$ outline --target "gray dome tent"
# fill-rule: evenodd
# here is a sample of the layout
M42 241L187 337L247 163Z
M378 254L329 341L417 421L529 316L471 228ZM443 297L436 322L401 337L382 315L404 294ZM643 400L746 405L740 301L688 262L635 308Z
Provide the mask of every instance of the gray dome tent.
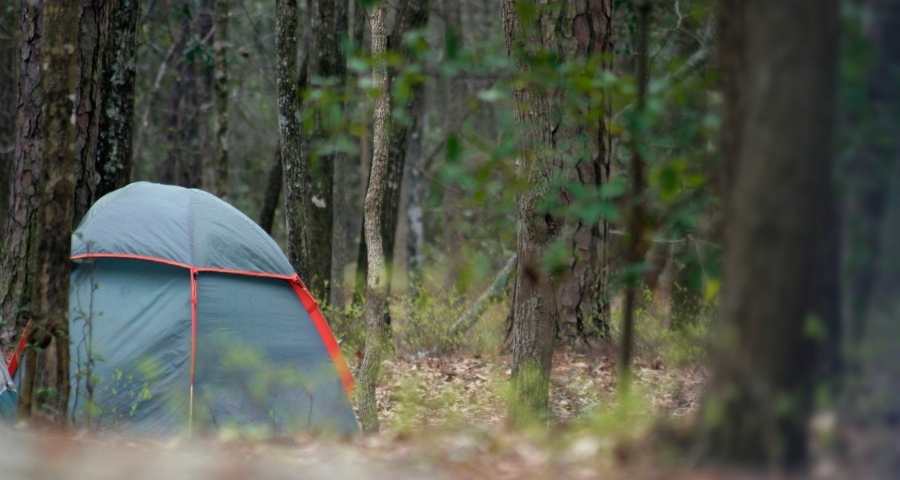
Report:
M276 243L254 222L230 205L205 191L141 182L137 182L104 196L90 209L73 235L71 257L76 263L70 278L70 325L72 376L70 412L74 422L102 427L119 425L150 433L173 433L186 428L262 427L275 434L312 429L348 433L358 429L348 398L353 381L329 327L313 299Z

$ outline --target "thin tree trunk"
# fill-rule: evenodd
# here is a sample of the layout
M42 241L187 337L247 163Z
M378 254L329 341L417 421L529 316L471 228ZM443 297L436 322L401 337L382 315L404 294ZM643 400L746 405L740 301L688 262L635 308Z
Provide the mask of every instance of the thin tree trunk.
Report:
M365 313L366 335L363 358L359 370L359 383L357 391L357 402L360 421L365 432L376 432L379 427L375 391L379 379L382 360L387 348L388 325L385 319L388 308L387 301L387 275L382 245L381 222L385 191L384 182L388 167L390 140L390 115L391 107L390 86L386 63L383 57L386 51L387 37L385 30L386 7L382 4L373 8L369 16L372 48L372 54L376 62L373 68L373 81L379 91L373 114L373 155L371 173L366 193L364 214L365 236L368 247L368 264Z
M649 0L643 0L638 7L639 12L637 72L638 90L637 104L631 134L631 152L630 173L631 177L630 210L628 225L628 249L626 254L629 267L633 269L644 260L646 248L644 237L645 221L644 202L644 149L646 148L643 116L645 115L649 77L649 54L648 49L651 7ZM619 385L620 393L627 394L629 390L631 377L630 372L632 356L636 304L641 284L639 275L632 275L627 280L623 311L622 338L620 344L619 371Z
M311 269L310 261L314 252L308 226L312 223L311 199L312 191L309 180L309 172L301 154L302 142L300 126L297 85L297 17L298 9L296 0L276 0L276 32L277 60L276 79L278 116L284 184L284 205L288 242L288 253L290 261L301 278L306 279L310 277Z
M75 96L78 82L78 23L71 20L79 14L78 4L74 2L49 0L43 4L43 62L45 67L41 81L43 91L42 130L45 141L41 196L40 218L35 267L36 276L31 295L34 308L32 348L47 337L52 337L56 346L56 396L53 403L56 422L64 423L68 406L69 381L68 340L68 317L69 245L73 224L76 167L75 152L76 127L71 120L76 108ZM35 378L41 365L37 361L26 365L25 378ZM33 405L22 402L19 406L19 414L23 417L30 417Z
M214 81L215 101L215 136L214 185L214 192L221 198L228 198L230 189L228 146L229 106L227 53L230 45L228 35L229 11L229 0L215 0L215 26L213 50L215 61Z
M334 215L334 185L335 163L344 157L335 154L319 155L311 148L304 152L304 162L308 163L312 182L312 222L307 228L311 230L312 247L316 254L310 261L311 277L308 282L309 286L318 297L327 300L331 298L330 293L332 278ZM338 15L345 17L343 10L336 5L340 0L317 0L316 20L312 22L315 60L313 63L315 75L335 80L337 91L342 89L346 79L346 63L340 43L344 33L338 31ZM327 135L322 125L323 119L317 118L313 139L320 139Z
M44 90L40 88L41 76L43 24L41 2L22 2L19 19L21 29L17 93L18 98L16 116L15 148L11 170L8 212L5 223L5 235L2 264L0 271L0 313L4 322L2 326L3 343L8 345L24 327L32 316L34 308L31 303L35 269L43 172L43 145L40 119Z
M742 59L725 65L726 93L737 92L736 97L725 96L725 126L740 125L738 132L723 128L727 186L724 276L720 310L723 330L719 337L724 343L716 354L713 377L701 417L707 455L714 459L750 464L801 465L807 460L809 420L818 381L831 361L828 344L841 336L837 325L840 295L837 288L838 244L832 181L832 125L834 120L839 22L837 1L804 0L792 2L723 0L720 4L723 22L733 29L723 37L723 58Z
M281 152L280 145L276 147L273 157L273 161L269 171L263 205L260 214L259 219L260 225L267 233L271 234L273 229L275 214L281 194L283 182L283 169L281 159Z
M418 130L418 123L424 103L424 85L418 84L412 90L404 106L408 114L409 122L392 125L390 133L390 152L385 180L385 197L381 221L382 239L388 278L387 290L390 295L393 266L393 257L397 230L399 222L402 185L410 135ZM403 35L411 30L423 28L428 22L429 0L419 0L405 2L397 13L398 18L388 39L388 50L400 52ZM366 279L367 254L366 242L362 241L359 248L357 279Z

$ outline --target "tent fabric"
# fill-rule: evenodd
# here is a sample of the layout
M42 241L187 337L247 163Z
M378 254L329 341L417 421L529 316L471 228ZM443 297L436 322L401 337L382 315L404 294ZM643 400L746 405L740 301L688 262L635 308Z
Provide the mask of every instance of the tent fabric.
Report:
M197 389L195 393L202 421L213 427L262 425L279 434L300 429L307 430L347 431L355 429L355 419L335 367L314 325L289 284L285 281L212 273L198 275Z
M5 360L0 355L0 422L8 422L14 419L16 411L17 396L14 383L8 370Z
M71 253L73 257L97 254L119 254L159 258L198 268L220 268L291 276L295 273L288 259L270 236L240 211L205 191L145 182L135 182L100 198L87 213L73 236Z
M307 429L350 433L359 428L347 397L353 381L328 324L277 244L251 220L220 199L200 190L138 182L104 196L92 207L72 236L72 258L78 261L70 282L70 317L73 393L69 404L76 424L98 426L125 425L146 433L173 433L186 428L261 427L275 434Z
M125 423L141 433L165 433L177 431L187 426L190 347L190 272L183 269L154 263L115 259L104 259L77 265L70 277L70 307L69 322L71 345L71 381L70 406L74 424L81 426L107 427Z

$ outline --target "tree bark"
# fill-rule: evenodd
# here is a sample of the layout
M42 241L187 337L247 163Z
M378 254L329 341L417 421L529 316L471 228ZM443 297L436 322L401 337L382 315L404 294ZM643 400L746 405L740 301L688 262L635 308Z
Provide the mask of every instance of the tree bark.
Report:
M725 96L725 119L741 127L736 132L723 129L726 176L726 247L721 311L724 343L717 355L712 383L704 404L706 422L702 424L708 455L715 459L758 465L762 464L799 465L807 459L808 422L817 381L829 356L827 344L840 335L837 325L839 293L837 287L838 241L833 199L831 134L834 117L839 2L806 0L796 2L723 0L720 4L723 22L734 29L723 38L723 58L744 60L725 63L726 93L737 92L737 96ZM738 67L740 75L727 68Z
M0 278L0 313L3 321L2 341L8 346L32 317L34 308L31 303L34 280L42 185L44 171L43 154L44 147L40 121L44 95L44 90L40 88L42 55L41 44L44 24L40 2L22 2L19 17L21 31L18 75L15 144L11 169L8 213L5 223L5 240Z
M76 184L75 217L76 224L98 198L128 183L131 172L132 141L136 50L135 34L140 7L136 0L119 0L108 2L95 1L82 3L78 18L79 30L79 80L77 89L76 142L78 177Z
M276 0L276 35L277 57L276 81L279 129L284 183L284 205L288 242L288 256L297 273L305 280L310 278L312 272L311 259L314 253L312 240L308 226L312 224L312 190L310 184L308 166L303 162L297 86L297 0Z
M31 303L35 306L30 343L32 349L52 337L56 347L56 394L52 406L57 422L64 423L68 405L69 379L68 345L68 316L69 246L73 223L76 168L75 150L76 128L71 119L76 110L76 92L78 81L78 22L71 21L79 14L78 3L61 0L48 0L43 5L43 26L42 49L44 69L40 84L43 90L42 127L45 148L43 152L44 169L41 180L39 225L37 248L35 255L35 281L32 286ZM40 366L38 361L26 364L25 379L34 379ZM32 414L32 405L26 402L19 402L19 415L25 419Z
M371 172L366 194L364 211L365 237L368 247L368 266L365 304L366 337L363 358L359 369L357 393L357 402L360 421L365 432L376 432L379 427L375 391L379 379L382 360L387 347L388 325L385 319L388 310L387 299L387 275L382 245L381 222L385 191L384 183L388 168L390 141L391 102L390 91L390 82L384 57L386 50L387 39L385 23L386 17L386 7L381 4L373 8L369 15L372 51L376 63L373 69L373 82L379 90L373 114L373 155Z
M229 103L228 80L228 67L227 56L230 44L228 35L229 13L229 0L216 0L214 18L214 41L213 46L215 67L214 72L215 128L214 137L215 141L214 178L214 191L220 198L228 199L230 191L229 160L228 151Z
M138 18L141 10L139 0L120 0L115 2L108 2L106 12L108 35L104 46L102 75L98 145L94 167L99 176L94 196L95 200L112 191L129 184L131 176L133 151L136 54L137 50L136 34Z
M416 84L404 105L409 121L405 123L393 124L389 136L390 151L385 179L385 197L381 222L382 239L388 278L387 290L390 295L393 266L393 258L397 229L399 222L401 193L409 140L412 132L418 131L418 123L424 103L424 85ZM404 52L407 56L412 54L402 50L403 35L409 31L423 28L428 22L429 0L406 1L397 13L397 19L387 42L387 48L393 52ZM367 255L367 244L363 240L359 246L358 269L358 278L362 279L366 278Z
M315 255L310 261L311 277L308 284L319 298L329 300L332 281L334 218L334 185L335 163L343 160L343 155L332 154L320 155L316 154L315 149L311 148L304 152L304 162L308 163L312 182L312 223L308 226ZM335 89L342 90L346 80L346 63L340 43L344 33L338 30L338 18L345 25L346 14L344 9L338 6L339 0L317 0L316 19L312 24L312 35L315 46L314 73L321 77L335 80ZM322 124L323 119L317 115L312 139L324 138L327 134Z
M564 111L567 91L531 84L514 92L517 118L522 125L522 171L530 188L518 200L519 229L517 244L518 261L510 328L510 344L513 355L513 382L515 393L509 414L515 423L521 418L542 418L546 413L548 397L548 380L557 332L588 332L587 322L605 321L605 245L606 225L601 220L591 223L565 219L540 210L537 205L548 197L565 199L572 196L551 185L552 179L561 176L572 182L579 182L591 191L599 189L609 178L609 138L605 126L606 106L590 106L605 109L593 118L600 119L596 125L586 125L566 118ZM518 0L504 0L503 9L507 49L521 69L529 69L525 56L548 51L564 59L610 54L612 47L612 3L607 1L585 2L537 2L535 17L524 24L519 17ZM564 240L571 250L571 263L552 271L544 266L544 256L551 243Z
M259 224L267 233L271 235L274 223L275 214L281 194L283 179L283 171L281 159L281 150L280 145L276 147L272 164L269 171L263 205L261 209Z
M552 158L541 148L552 144L552 137L555 126L552 119L550 94L535 87L526 87L514 91L516 118L523 126L521 160L529 189L520 195L518 202L517 270L512 309L510 344L512 355L512 378L513 394L509 406L509 419L517 424L546 418L548 410L549 378L555 341L558 312L556 294L557 278L543 266L543 256L552 241L557 238L563 226L562 219L539 212L537 205L550 190L549 179L553 170L557 168ZM526 52L546 48L545 39L552 38L552 21L539 13L526 24L519 17L518 0L504 0L503 7L504 27L508 54L515 59L521 69L527 69ZM547 6L542 3L536 7L540 9Z
M197 65L193 58L185 56L178 62L175 81L170 96L169 118L166 127L166 136L168 148L167 156L160 169L159 177L162 182L192 188L199 188L203 186L204 168L208 163L204 152L199 148L202 142L198 120L198 112L204 95L200 83L206 81L197 75ZM178 37L176 51L183 54L196 28L202 31L205 27L199 19L195 26L191 15L184 15Z
M7 213L9 204L9 187L14 159L16 129L16 88L12 88L17 83L18 47L18 13L17 2L11 2L0 14L0 23L2 30L9 33L0 33L0 84L9 86L0 90L0 212ZM5 237L5 220L0 225L0 245ZM3 345L2 335L0 335L0 349ZM0 246L0 254L2 254L4 247Z
M609 292L610 259L609 252L609 223L604 217L592 222L575 219L567 219L564 233L571 261L561 278L557 292L560 321L559 330L561 339L570 345L575 345L579 339L589 344L609 339L611 314ZM606 124L611 114L610 102L606 100L597 112L593 112L589 117L599 119L596 125L587 127L580 125L564 127L558 135L560 138L573 139L584 145L588 155L573 153L577 161L565 172L569 181L597 191L610 181L613 141ZM569 47L571 55L582 58L599 56L603 70L612 70L613 36L613 6L610 0L596 0L589 3L584 11L575 10L571 23L576 45Z

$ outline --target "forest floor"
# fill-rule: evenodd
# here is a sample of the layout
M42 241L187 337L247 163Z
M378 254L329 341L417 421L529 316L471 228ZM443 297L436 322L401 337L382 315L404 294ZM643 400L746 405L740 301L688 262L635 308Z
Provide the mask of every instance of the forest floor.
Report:
M382 432L343 440L304 436L270 442L224 435L215 438L152 440L113 435L58 434L25 430L0 433L0 478L116 479L295 478L333 480L343 478L390 479L432 478L689 479L798 478L834 479L849 478L849 472L830 461L818 461L811 476L781 477L693 468L682 456L677 463L652 440L659 422L690 424L696 411L707 373L697 367L665 365L660 359L639 359L635 369L635 399L621 402L616 394L614 361L609 354L586 355L568 352L555 356L551 388L552 426L514 429L505 424L504 378L508 378L508 359L460 355L444 357L401 356L387 362L378 395ZM855 476L861 478L888 478L869 475Z

